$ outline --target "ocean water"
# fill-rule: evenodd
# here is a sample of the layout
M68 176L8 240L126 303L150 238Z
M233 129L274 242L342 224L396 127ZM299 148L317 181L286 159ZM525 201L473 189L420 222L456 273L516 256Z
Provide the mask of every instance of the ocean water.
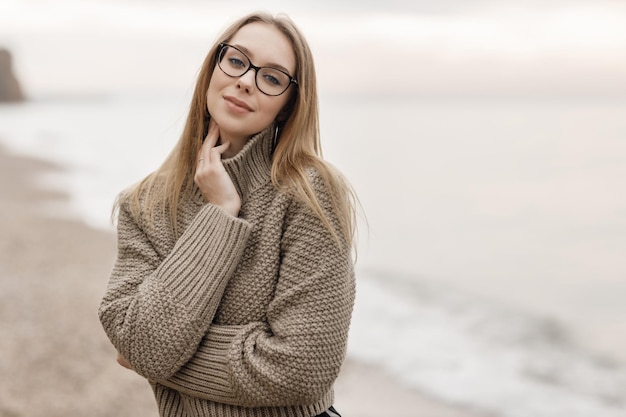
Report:
M623 189L626 167L626 102L617 100L479 99L430 99L407 96L321 94L324 155L347 175L358 193L368 225L363 220L359 239L358 294L349 346L349 356L381 366L407 385L445 401L507 417L626 416L626 304L626 194ZM156 168L175 143L183 123L189 97L184 92L39 99L17 105L0 105L0 143L13 152L58 162L65 169L38 178L45 186L70 193L69 205L51 204L41 208L51 215L77 217L95 227L113 230L108 218L115 195Z

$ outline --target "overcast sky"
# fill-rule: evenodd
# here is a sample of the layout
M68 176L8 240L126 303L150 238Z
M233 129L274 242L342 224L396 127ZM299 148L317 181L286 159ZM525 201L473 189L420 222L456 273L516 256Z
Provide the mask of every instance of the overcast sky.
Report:
M123 90L188 89L205 54L219 32L236 17L258 8L258 3L271 12L286 11L305 32L316 58L321 88L328 91L436 95L470 95L626 96L626 2L613 0L489 0L335 1L297 2L282 0L227 2L223 1L175 0L3 0L0 4L0 44L11 49L15 57L15 68L30 95L99 93Z

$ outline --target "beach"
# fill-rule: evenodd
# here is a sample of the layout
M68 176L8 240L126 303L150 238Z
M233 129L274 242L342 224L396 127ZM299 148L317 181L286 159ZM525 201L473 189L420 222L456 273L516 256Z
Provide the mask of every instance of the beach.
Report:
M114 233L92 228L78 220L59 215L67 203L68 196L39 186L42 174L64 169L49 162L11 154L5 148L0 148L0 188L3 192L0 208L0 345L0 417L37 416L156 416L157 412L150 388L141 377L119 366L115 360L115 353L99 323L97 309L115 258L116 245ZM348 358L336 383L336 406L344 416L374 417L379 416L477 417L481 415L445 404L404 386L380 368Z

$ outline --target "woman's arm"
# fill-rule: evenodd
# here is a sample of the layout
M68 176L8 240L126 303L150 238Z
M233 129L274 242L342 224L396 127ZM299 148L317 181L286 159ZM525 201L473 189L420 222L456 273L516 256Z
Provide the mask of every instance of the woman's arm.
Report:
M276 291L267 313L267 323L253 323L243 326L211 326L192 359L173 376L160 383L192 396L219 402L243 406L259 406L302 405L314 403L329 391L338 374L345 355L349 323L353 306L355 286L350 242L339 246L319 218L305 205L294 203L288 215L288 224L281 243L282 259ZM333 216L326 192L319 179L313 184L325 210L338 234L337 219Z
M196 351L212 320L227 282L233 273L246 245L251 229L250 224L227 213L215 205L205 204L199 212L165 259L161 260L146 235L131 216L125 204L120 206L118 221L118 257L112 272L107 289L99 310L100 319L107 334L118 351L140 375L152 380L167 378L176 372Z

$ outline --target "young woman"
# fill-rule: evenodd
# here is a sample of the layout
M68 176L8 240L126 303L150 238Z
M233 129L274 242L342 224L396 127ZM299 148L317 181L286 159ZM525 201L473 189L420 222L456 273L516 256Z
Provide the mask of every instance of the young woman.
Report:
M161 416L274 416L289 417L334 416L332 387L344 359L355 288L352 257L354 201L346 182L320 158L316 80L311 52L304 38L288 18L254 14L242 18L225 31L206 58L198 78L186 124L180 140L161 167L137 185L121 194L117 202L118 232L118 257L99 311L103 327L119 353L118 362L145 377L153 388Z

